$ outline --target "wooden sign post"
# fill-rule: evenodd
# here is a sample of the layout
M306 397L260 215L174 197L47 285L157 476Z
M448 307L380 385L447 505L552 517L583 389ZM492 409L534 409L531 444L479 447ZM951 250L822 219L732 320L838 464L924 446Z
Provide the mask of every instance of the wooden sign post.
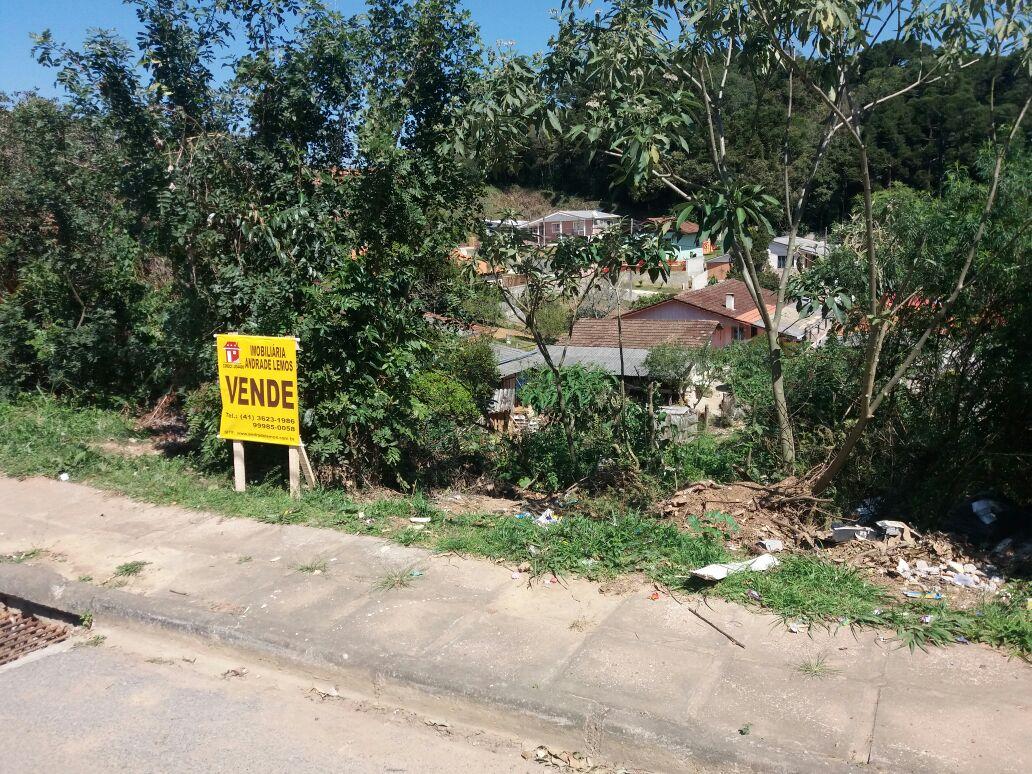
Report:
M232 334L217 334L216 344L220 393L222 401L219 436L233 442L234 490L242 493L246 486L244 441L287 445L289 490L292 497L300 499L302 470L309 485L315 487L315 479L307 454L300 440L297 375L297 339L293 337L272 337Z

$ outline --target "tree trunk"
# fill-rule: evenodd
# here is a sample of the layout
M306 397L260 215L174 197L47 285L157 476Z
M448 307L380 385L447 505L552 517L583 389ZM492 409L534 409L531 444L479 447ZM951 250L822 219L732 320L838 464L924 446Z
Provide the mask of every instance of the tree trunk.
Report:
M812 489L813 493L818 495L825 491L840 472L848 460L863 434L870 420L870 416L862 415L850 430L839 449L813 482Z
M768 331L768 342L770 362L770 370L772 382L772 393L778 426L779 438L782 459L785 471L791 473L795 465L795 450L794 435L785 392L782 356L782 350L777 331Z

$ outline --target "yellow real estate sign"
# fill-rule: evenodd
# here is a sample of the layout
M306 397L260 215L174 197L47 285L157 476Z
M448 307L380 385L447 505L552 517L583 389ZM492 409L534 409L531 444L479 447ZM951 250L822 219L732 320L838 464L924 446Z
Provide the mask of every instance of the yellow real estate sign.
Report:
M291 337L274 337L231 334L217 334L216 339L219 382L222 404L219 437L231 440L259 442L292 446L300 446L297 377L297 340Z

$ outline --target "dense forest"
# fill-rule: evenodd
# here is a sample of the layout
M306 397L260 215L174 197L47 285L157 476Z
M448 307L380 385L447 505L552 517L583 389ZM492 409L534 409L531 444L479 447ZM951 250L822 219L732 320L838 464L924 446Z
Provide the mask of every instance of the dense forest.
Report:
M875 114L870 125L871 164L875 184L882 190L896 183L939 194L949 173L957 169L973 172L991 124L990 99L1000 119L1014 120L1028 91L1021 58L1015 53L1001 65L984 57L915 93L906 95L887 112ZM496 169L491 182L501 186L517 184L576 197L595 199L642 217L667 212L676 201L669 190L653 181L640 187L612 186L612 165L600 162L575 143L542 143L525 154L514 169ZM787 87L785 77L760 82L740 68L731 70L726 92L729 103L727 129L733 161L742 176L777 191L779 184ZM848 216L862 185L846 137L835 137L809 201L805 219L806 230L823 235L835 224ZM891 41L873 45L862 57L861 86L873 89L908 82L922 65L912 45ZM672 163L678 174L698 187L710 184L713 176L702 131L689 136L690 151L677 153ZM799 146L817 131L822 118L820 101L806 93L799 95L794 130Z
M730 15L697 22L704 41L662 39L669 3L620 2L592 20L568 3L548 52L531 58L483 50L475 24L456 0L371 0L364 13L350 18L308 0L132 0L143 30L132 44L101 30L73 50L41 31L33 55L51 68L65 96L12 95L0 103L0 400L38 391L139 412L165 397L188 422L191 451L204 463L225 462L226 444L218 439L212 335L227 330L300 337L302 429L323 482L430 486L485 477L553 490L586 481L643 499L692 478L773 480L819 467L846 444L831 492L843 504L878 491L937 513L982 487L1027 500L1030 445L1029 246L1028 63L1020 25L993 52L984 46L958 64L952 58L954 27L933 19L886 41L857 44L789 12L762 25ZM658 441L648 405L599 374L537 374L525 395L547 415L568 400L577 412L519 439L500 439L487 432L486 413L498 375L488 343L435 326L426 312L470 320L499 298L457 266L452 249L482 227L486 186L515 184L613 204L634 213L697 218L749 270L750 246L786 229L827 233L840 248L826 264L780 290L782 305L810 300L841 319L840 335L826 348L735 345L716 362L743 409L739 425L682 445ZM541 304L568 305L585 270L621 266L645 243L613 240L550 255L552 278L541 278ZM705 101L678 75L688 56L713 58L710 40L731 41L718 97L723 154L714 168ZM780 68L766 60L774 46L803 34L808 45L847 46L797 60L783 48ZM849 69L851 94L811 88L836 67ZM884 110L840 112L917 81ZM518 244L494 245L517 266L542 266ZM962 31L993 27L982 4L973 4ZM784 188L804 190L798 217L776 203ZM819 141L830 121L849 128Z

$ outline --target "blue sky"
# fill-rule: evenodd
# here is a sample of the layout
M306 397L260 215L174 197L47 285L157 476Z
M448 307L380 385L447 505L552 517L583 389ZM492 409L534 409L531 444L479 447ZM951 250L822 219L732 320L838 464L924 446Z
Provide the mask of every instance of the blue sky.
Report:
M114 29L131 43L138 29L134 11L119 0L0 0L0 92L13 93L17 91L37 89L45 96L55 95L54 73L36 64L30 53L32 43L29 34L49 28L53 32L55 40L77 48L88 29L100 27ZM521 51L530 52L542 49L554 28L550 11L560 5L558 0L466 0L465 4L480 27L483 40L490 45L499 40L514 40ZM359 12L365 5L361 0L327 0L327 4L347 14Z

